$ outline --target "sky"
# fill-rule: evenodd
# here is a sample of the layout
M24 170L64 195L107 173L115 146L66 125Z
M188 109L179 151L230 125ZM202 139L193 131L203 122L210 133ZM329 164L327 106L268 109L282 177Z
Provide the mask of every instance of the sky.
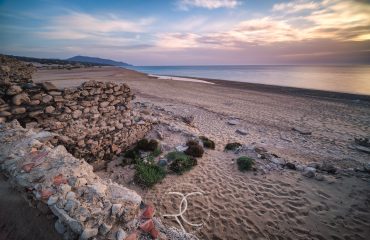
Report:
M136 65L205 65L254 64L370 64L370 0L256 0L175 0L171 1L159 0L73 0L69 1L55 0L0 0L0 53L24 56L62 59L78 55L83 55L114 59Z

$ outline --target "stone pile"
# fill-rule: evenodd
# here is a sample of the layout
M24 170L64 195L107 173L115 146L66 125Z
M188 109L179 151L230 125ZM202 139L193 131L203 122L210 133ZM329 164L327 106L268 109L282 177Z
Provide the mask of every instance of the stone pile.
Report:
M129 87L125 84L92 81L86 82L77 88L60 90L49 82L35 84L30 80L33 69L13 59L6 61L2 56L0 103L0 123L17 119L23 126L34 127L54 132L59 135L53 143L64 145L70 153L79 158L85 158L89 163L98 160L109 160L115 155L126 149L144 136L151 127L151 122L135 115L130 106L133 95Z
M48 142L55 134L43 131L39 132L32 129L24 129L16 120L5 124L0 124L0 169L8 176L9 180L25 197L30 203L46 214L53 214L58 218L54 226L59 233L64 235L64 239L117 239L118 232L122 235L137 229L138 219L140 212L141 198L136 192L112 182L101 179L94 173L91 165L80 159L73 157L62 145L55 147Z

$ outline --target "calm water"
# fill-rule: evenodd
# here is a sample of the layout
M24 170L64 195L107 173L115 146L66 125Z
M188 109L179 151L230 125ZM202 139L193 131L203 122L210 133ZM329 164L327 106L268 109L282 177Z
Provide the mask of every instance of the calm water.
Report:
M273 85L285 86L341 92L353 93L370 95L370 65L366 65L356 66L352 65L344 66L289 66L246 65L242 66L136 66L130 68L138 71L156 75L169 76L181 76L216 79L230 80L242 82L257 83Z

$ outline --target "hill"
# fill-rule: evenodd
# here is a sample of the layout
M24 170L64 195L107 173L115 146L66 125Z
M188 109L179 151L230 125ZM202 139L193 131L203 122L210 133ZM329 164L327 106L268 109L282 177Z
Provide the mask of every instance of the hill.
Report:
M83 56L76 56L66 59L68 61L72 61L90 63L99 64L103 65L122 66L132 66L129 64L124 62L120 62L108 59L104 59L95 57Z

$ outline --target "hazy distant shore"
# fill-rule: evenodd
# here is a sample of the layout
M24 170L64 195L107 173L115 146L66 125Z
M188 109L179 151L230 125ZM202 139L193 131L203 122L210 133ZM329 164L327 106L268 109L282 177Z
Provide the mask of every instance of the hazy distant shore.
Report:
M370 95L341 92L328 91L313 89L292 87L275 85L271 85L258 83L251 83L220 79L205 78L197 77L186 76L176 75L167 75L164 77L169 77L191 79L201 82L202 81L211 82L209 83L218 84L227 87L257 91L285 94L312 97L317 97L333 99L359 100L364 101L370 101ZM152 76L160 77L162 75L154 75ZM137 70L128 69L126 70L133 71ZM181 79L177 79L176 81L181 81ZM149 73L148 76L151 76Z

